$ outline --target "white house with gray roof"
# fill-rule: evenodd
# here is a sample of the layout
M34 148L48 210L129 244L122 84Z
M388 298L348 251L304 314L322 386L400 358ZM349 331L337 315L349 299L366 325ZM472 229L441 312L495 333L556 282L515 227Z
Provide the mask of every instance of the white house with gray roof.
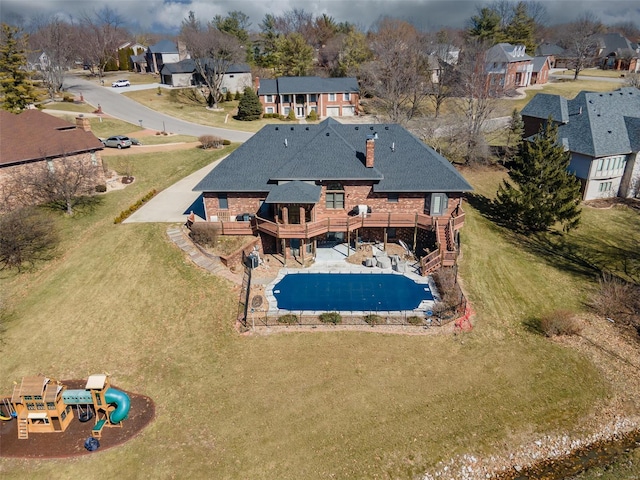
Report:
M436 240L439 249L436 256L450 266L456 257L456 234L464 222L464 214L461 208L462 194L473 189L447 160L402 127L395 124L356 125L339 123L331 118L314 125L267 125L222 161L193 190L202 192L206 219L219 226L222 234L255 235L260 237L262 250L267 253L282 253L287 257L294 255L303 258L313 256L317 247L327 242L356 240L385 242L397 239L415 247L417 255L423 254L429 239Z
M626 87L610 92L580 92L572 101L558 95L538 94L527 104L521 113L525 126L525 136L529 137L537 133L541 125L550 118L558 125L558 139L571 153L570 169L582 183L583 199L588 200L618 196L627 198L638 197L640 192L640 90L632 87Z
M352 77L338 78L326 78L311 76L304 77L279 77L275 79L255 79L255 88L263 108L263 113L287 116L292 109L295 113L296 118L305 118L314 110L319 117L345 117L357 115L359 103L359 89L357 79Z

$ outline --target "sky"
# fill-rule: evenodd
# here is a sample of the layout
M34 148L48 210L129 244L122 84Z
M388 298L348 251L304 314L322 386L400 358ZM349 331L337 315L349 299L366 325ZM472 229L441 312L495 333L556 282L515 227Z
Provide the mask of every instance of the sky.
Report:
M64 18L79 18L83 13L89 13L107 6L117 11L127 23L127 27L134 33L151 32L170 35L177 34L181 23L192 9L201 20L209 20L218 14L225 15L232 10L239 10L248 15L251 23L250 30L259 31L259 24L267 13L278 15L296 8L318 15L325 13L339 22L348 21L367 31L379 18L387 16L409 21L423 31L436 31L443 27L463 28L470 17L476 13L479 7L491 2L491 0L0 0L0 17L3 22L26 26L35 16L44 17L59 15ZM537 0L547 8L549 24L565 23L574 20L582 13L589 11L607 25L631 21L640 27L640 0Z

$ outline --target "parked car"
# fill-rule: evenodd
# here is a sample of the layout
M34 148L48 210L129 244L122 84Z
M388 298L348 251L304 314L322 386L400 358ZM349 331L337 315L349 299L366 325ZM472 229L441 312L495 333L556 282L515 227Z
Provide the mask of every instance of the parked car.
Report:
M125 87L130 86L130 84L129 80L121 79L120 80L116 80L116 81L112 83L112 87Z
M124 136L113 136L106 139L101 139L102 143L107 147L118 148L118 149L131 147L132 143L128 137Z

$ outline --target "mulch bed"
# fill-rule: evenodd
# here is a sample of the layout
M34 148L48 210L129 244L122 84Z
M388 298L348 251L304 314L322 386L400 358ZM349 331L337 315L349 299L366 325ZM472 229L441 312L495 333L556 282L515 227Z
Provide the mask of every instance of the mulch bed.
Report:
M93 453L84 448L84 441L91 436L91 431L95 423L94 419L84 423L78 420L77 409L73 406L74 418L65 432L39 433L30 433L28 439L19 440L17 434L17 420L0 421L0 457L41 458L59 458L85 455ZM98 451L120 445L133 438L149 424L155 418L155 403L148 397L130 392L126 392L130 398L131 404L128 418L122 422L123 427L105 427L99 440L100 446ZM83 389L87 380L66 380L61 382L70 389Z

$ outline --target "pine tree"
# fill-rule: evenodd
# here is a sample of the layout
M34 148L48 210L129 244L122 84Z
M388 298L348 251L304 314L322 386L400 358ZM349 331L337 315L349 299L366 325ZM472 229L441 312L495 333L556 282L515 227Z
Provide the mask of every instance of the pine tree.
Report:
M18 112L22 110L37 99L33 85L29 79L29 75L26 69L27 63L25 52L23 45L23 41L18 34L18 28L10 26L6 24L2 24L0 35L1 40L0 43L0 92L2 96L2 108L12 112Z
M570 160L570 155L557 141L557 126L549 119L532 141L525 141L520 145L518 153L513 159L509 172L510 181L506 180L499 186L495 202L498 209L506 220L510 221L515 229L525 232L535 232L546 231L558 222L562 225L563 231L568 232L578 225L580 217L579 205L581 197L579 180L567 170Z
M238 106L238 113L236 118L237 120L250 121L259 119L262 113L262 105L256 93L250 87L246 87Z
M527 5L524 1L520 1L514 8L513 13L513 17L509 23L504 29L504 41L515 45L523 43L526 47L526 52L530 55L535 55L536 44L535 37L535 23L533 18L528 15L527 9Z

